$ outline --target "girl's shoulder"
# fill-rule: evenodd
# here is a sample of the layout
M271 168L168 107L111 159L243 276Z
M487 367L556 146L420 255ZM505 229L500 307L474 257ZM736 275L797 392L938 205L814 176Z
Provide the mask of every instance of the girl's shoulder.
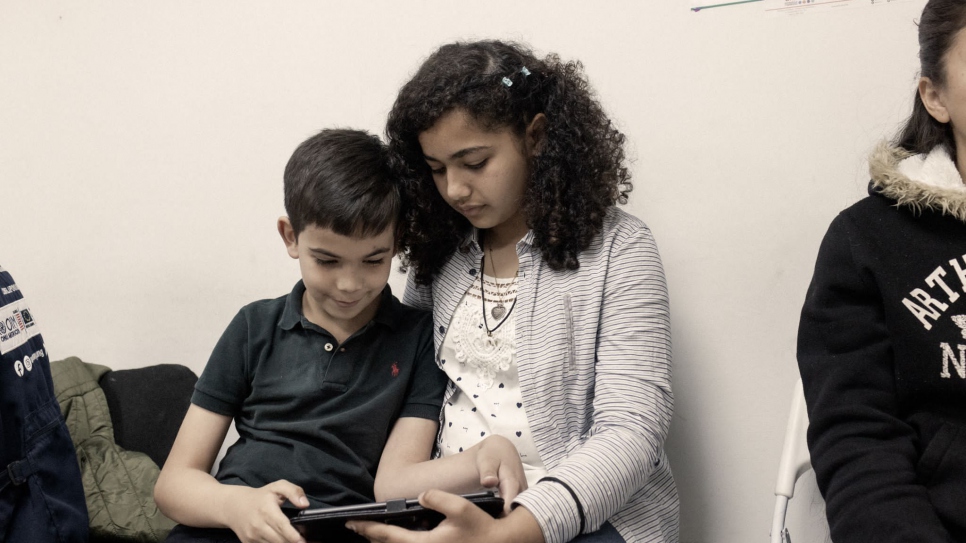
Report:
M617 243L623 243L633 239L653 241L653 237L650 229L642 219L616 206L612 206L606 211L599 240L606 245Z
M579 255L580 269L586 270L611 268L624 262L637 261L643 258L650 260L659 259L657 246L650 229L642 219L622 209L612 206L606 212L600 232L593 240Z
M608 208L604 220L605 230L609 222L616 227L647 230L649 229L643 220L620 207L613 205Z

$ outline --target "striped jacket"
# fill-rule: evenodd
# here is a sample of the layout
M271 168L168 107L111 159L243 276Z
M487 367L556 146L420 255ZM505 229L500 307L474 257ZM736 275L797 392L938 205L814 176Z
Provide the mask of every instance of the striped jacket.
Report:
M679 527L677 491L663 447L672 413L670 324L667 291L661 261L651 233L642 221L614 207L605 216L603 231L579 257L580 269L555 271L545 264L530 232L516 245L519 262L518 295L515 308L517 361L521 386L536 446L553 481L542 481L519 495L515 502L526 507L537 518L547 543L562 543L577 536L582 525L585 533L594 532L608 519L628 542L677 542ZM457 251L435 279L432 287L414 286L411 273L404 298L406 303L433 311L437 354L456 306L479 273L481 250L473 235L466 244L467 252ZM450 382L447 398L455 391Z

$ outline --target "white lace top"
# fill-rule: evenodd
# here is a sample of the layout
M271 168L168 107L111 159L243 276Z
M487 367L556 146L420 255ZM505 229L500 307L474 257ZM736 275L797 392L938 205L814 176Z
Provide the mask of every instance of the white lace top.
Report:
M511 440L517 448L524 467L528 485L532 486L547 473L533 441L519 384L514 338L515 330L515 318L511 308L516 296L516 279L484 276L487 318L484 324L480 284L478 280L469 288L457 308L441 346L440 359L444 371L459 387L443 408L443 415L439 446L443 456L457 453L474 445L490 434L499 434ZM491 311L501 300L507 312L502 321L494 319ZM486 327L493 331L487 334Z

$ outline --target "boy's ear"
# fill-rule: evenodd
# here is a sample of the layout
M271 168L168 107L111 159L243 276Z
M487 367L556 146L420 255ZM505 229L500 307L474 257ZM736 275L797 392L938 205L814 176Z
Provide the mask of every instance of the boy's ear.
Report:
M945 105L945 97L941 89L929 77L921 77L919 81L918 88L920 97L925 107L931 116L937 121L941 123L948 123L950 120L950 115Z
M527 145L530 152L531 156L538 156L542 151L546 137L546 129L547 119L544 113L537 113L527 127L525 136Z
M277 229L285 244L289 256L295 259L299 258L297 243L297 236L288 217L286 216L281 216L277 222Z

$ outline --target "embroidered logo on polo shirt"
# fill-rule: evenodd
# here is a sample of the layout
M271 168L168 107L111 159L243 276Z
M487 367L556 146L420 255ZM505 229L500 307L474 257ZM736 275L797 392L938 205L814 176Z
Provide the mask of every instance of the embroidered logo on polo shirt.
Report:
M391 369L391 373L393 377L397 377L398 376L400 371L397 362L393 362Z

